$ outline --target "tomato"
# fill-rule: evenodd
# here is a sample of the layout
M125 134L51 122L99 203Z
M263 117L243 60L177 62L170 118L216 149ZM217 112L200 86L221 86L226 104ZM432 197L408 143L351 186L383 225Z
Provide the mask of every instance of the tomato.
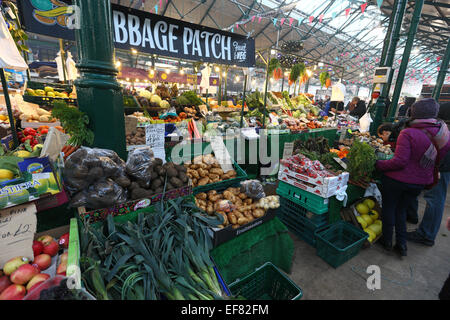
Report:
M24 134L27 136L31 135L34 136L36 135L36 130L35 130L32 128L28 128L24 129Z
M24 143L26 140L26 138L24 137L20 139L21 143Z
M48 133L48 129L42 129L40 133L43 135L47 134Z
M25 137L25 140L30 140L30 142L35 138L31 135L29 135Z

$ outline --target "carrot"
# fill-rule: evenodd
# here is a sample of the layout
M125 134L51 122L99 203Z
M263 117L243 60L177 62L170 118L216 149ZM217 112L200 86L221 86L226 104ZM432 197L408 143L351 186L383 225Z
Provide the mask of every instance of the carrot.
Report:
M66 153L65 154L64 159L65 159L71 154L78 149L78 146L70 146Z
M61 151L61 152L65 153L69 147L68 145L64 145Z

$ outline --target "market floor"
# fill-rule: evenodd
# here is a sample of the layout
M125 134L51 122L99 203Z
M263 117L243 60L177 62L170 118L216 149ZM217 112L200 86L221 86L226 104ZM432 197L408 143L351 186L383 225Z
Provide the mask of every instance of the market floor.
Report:
M397 255L387 255L379 245L375 245L370 248L362 249L358 255L336 269L332 267L316 255L316 250L307 243L293 235L295 252L292 270L290 277L303 291L303 299L319 300L328 299L368 300L366 299L387 300L419 299L421 300L438 299L438 295L450 271L450 232L445 228L445 223L450 214L450 189L439 234L433 247L427 247L423 245L408 242L408 256L401 261ZM376 265L380 267L381 273L381 289L372 291L367 288L366 282L369 275L366 270L369 265ZM426 202L420 198L419 207L420 222ZM414 231L417 226L408 223L408 231Z

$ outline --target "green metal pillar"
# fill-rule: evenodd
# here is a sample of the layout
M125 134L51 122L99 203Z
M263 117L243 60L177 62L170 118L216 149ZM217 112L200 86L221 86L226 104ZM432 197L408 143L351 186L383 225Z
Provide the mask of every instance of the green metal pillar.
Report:
M244 127L243 126L244 111L246 98L246 91L248 78L248 74L245 74L244 79L243 97L242 102L240 118L240 128Z
M416 0L414 10L409 29L408 37L405 46L402 58L402 60L397 77L394 91L392 99L388 113L387 122L393 122L396 116L398 107L398 102L404 81L405 76L407 68L409 61L410 55L414 42L415 37L419 24L423 6L425 0Z
M116 78L118 72L114 64L114 51L112 35L110 0L75 0L75 5L79 6L81 13L80 29L75 30L79 60L77 67L81 77L75 81L79 109L89 116L91 128L95 134L94 145L96 147L114 150L121 158L126 159L125 125L124 120L123 98L122 89Z
M380 66L390 67L392 68L398 41L400 38L400 33L407 2L407 0L396 0L394 4L392 13L390 19L394 21L391 29L391 33L387 33L386 36L383 49L383 55L381 58ZM383 85L382 91L375 105L375 118L370 127L370 134L375 135L378 127L382 121L384 110L386 106L386 100L389 94L391 84L394 72L392 71L387 83ZM385 49L387 45L389 49Z
M433 90L432 97L437 101L439 101L439 99L441 91L446 75L449 66L450 58L450 37L449 37L445 53L441 64L439 73L437 79L436 84Z
M262 125L264 130L266 127L265 123L267 108L266 109L267 103L267 97L269 78L269 65L271 58L271 53L269 49L269 51L267 60L266 73L265 85L264 98L264 102L263 117L263 121Z
M10 126L12 132L14 149L16 149L19 145L20 144L18 138L16 130L15 121L15 119L13 115L11 103L9 94L8 90L8 86L3 68L0 68L0 77L6 104L8 115Z

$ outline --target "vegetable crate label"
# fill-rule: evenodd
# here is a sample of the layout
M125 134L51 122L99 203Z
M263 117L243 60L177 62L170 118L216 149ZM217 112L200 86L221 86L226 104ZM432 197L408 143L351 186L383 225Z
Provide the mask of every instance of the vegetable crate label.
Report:
M131 201L126 203L118 204L112 207L108 208L98 209L81 213L82 217L88 218L91 223L104 220L108 215L119 216L125 215L130 213L150 206L154 204L163 200L163 193L157 194L147 199L142 199ZM180 197L184 197L192 194L192 185L188 185L181 188L171 190L166 192L164 197L164 201L171 199L175 199Z
M0 208L5 208L36 200L46 195L60 193L60 190L52 172L32 174L32 180L16 184L3 187L0 191Z

